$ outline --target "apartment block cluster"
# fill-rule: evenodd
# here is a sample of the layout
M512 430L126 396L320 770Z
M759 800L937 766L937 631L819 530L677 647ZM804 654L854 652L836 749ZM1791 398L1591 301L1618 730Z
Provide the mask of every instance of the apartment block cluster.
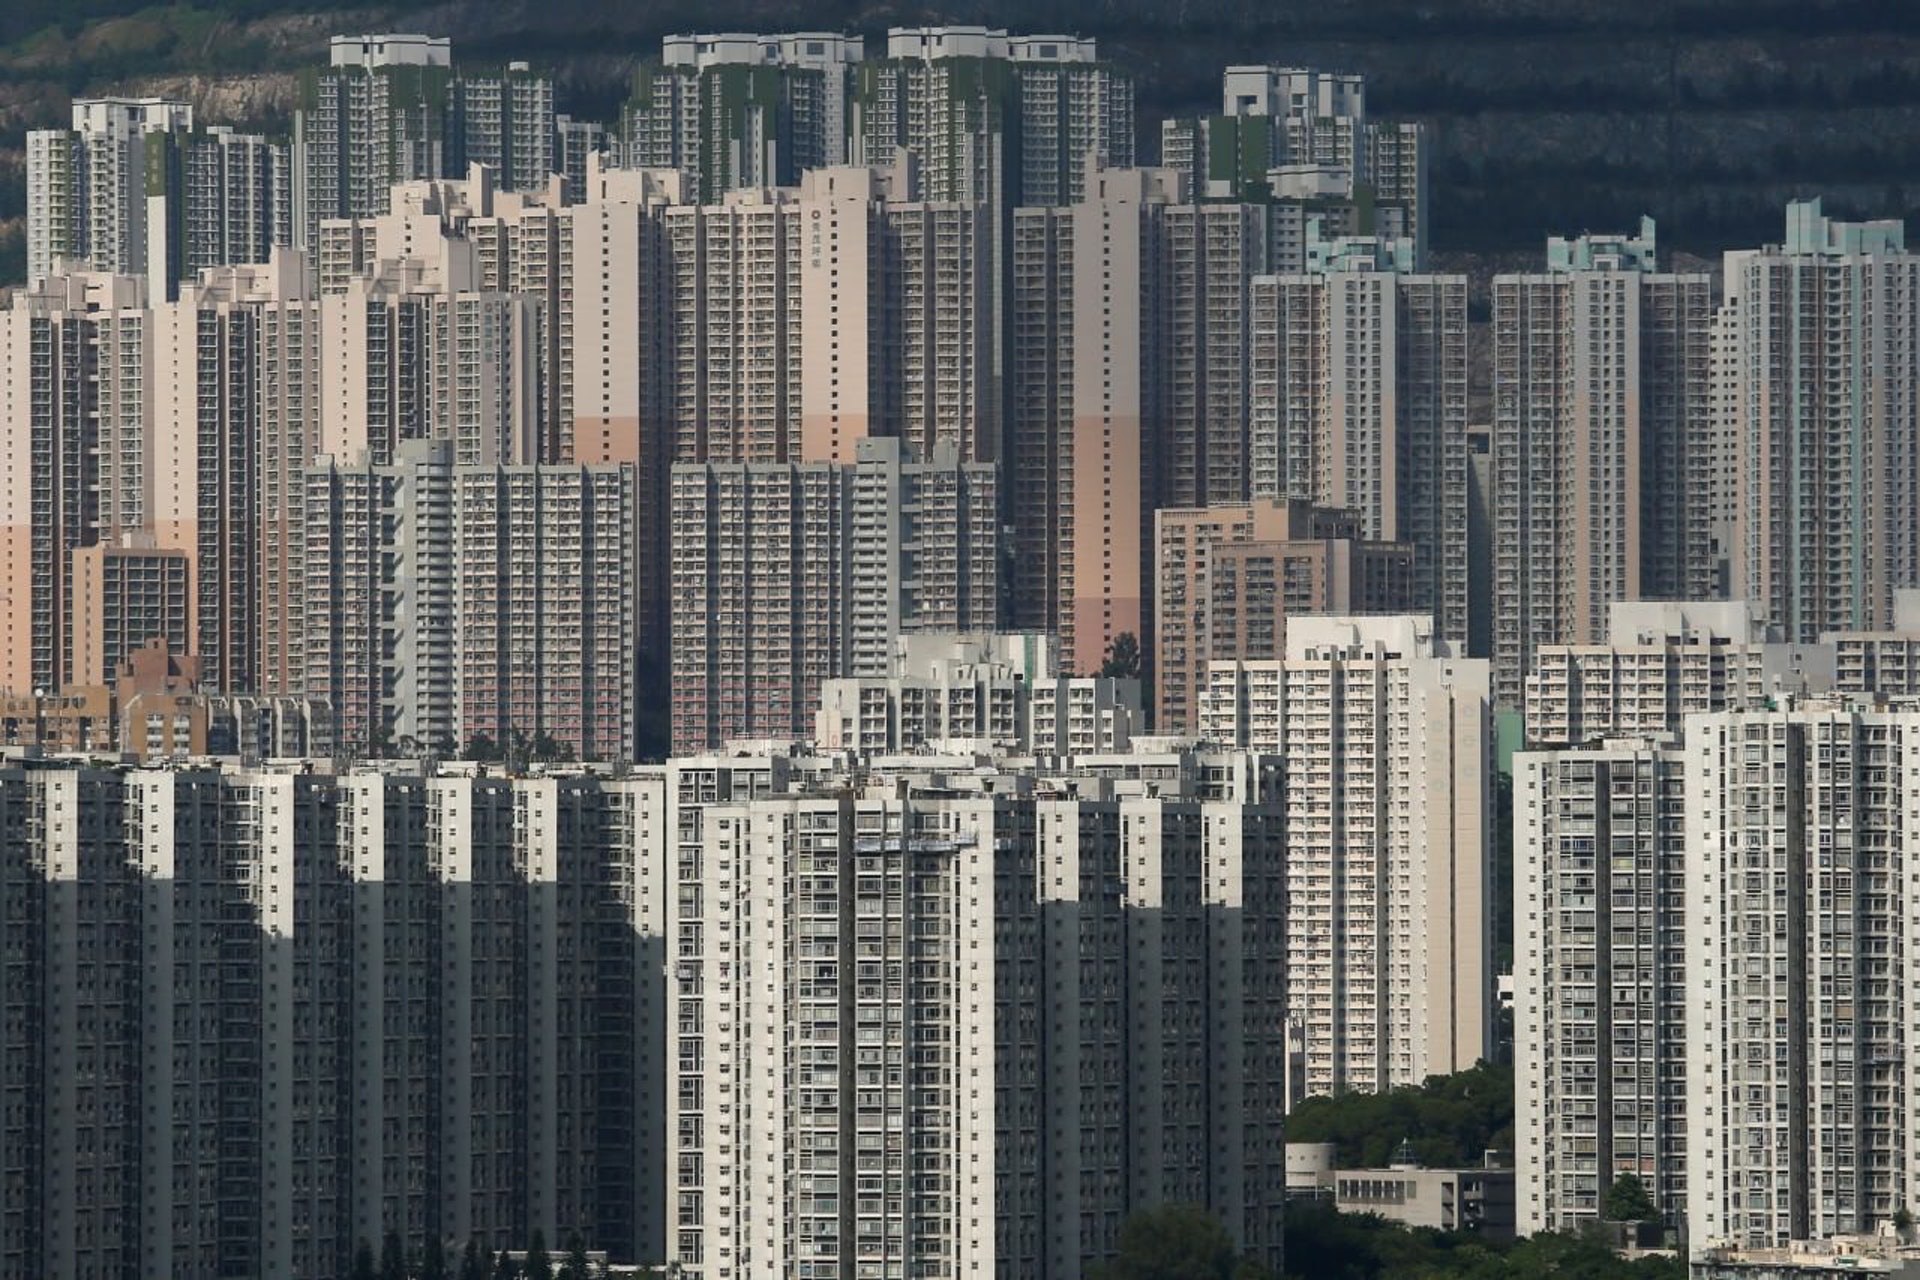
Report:
M1383 499L1345 484L1286 489L1289 425L1270 415L1251 428L1252 317L1284 309L1278 284L1332 261L1418 268L1424 181L1418 128L1370 121L1358 77L1280 68L1231 69L1220 116L1167 127L1168 167L1138 168L1132 79L1085 40L960 27L892 30L882 57L839 34L670 36L606 132L556 114L551 79L518 63L497 71L456 64L447 40L405 35L339 37L306 84L286 142L199 128L187 103L110 98L76 102L72 129L35 132L29 162L30 279L7 317L8 446L21 459L9 503L2 687L52 699L157 634L197 661L207 690L309 699L342 754L534 739L583 759L635 759L643 703L665 701L674 751L715 750L733 738L806 738L827 680L886 675L894 639L916 631L1016 628L1057 636L1069 670L1095 671L1123 632L1153 661L1154 511L1163 504L1296 500L1354 511L1296 518L1418 549L1367 601L1433 607L1442 528L1464 534L1465 508L1423 483ZM173 575L173 593L102 628L76 622L108 607L76 559L98 547L120 564ZM1464 358L1464 294L1439 285L1409 322ZM1205 130L1262 142L1178 150ZM1463 594L1447 602L1449 635L1464 631ZM568 618L564 639L526 620Z
M828 681L816 747L770 744L639 767L544 766L507 773L474 763L171 761L147 767L18 754L0 764L0 915L9 962L0 973L6 1102L0 1149L13 1188L0 1222L0 1267L32 1275L343 1275L362 1241L516 1247L534 1230L692 1276L885 1274L1071 1276L1114 1252L1129 1213L1168 1200L1208 1205L1252 1256L1280 1265L1287 1106L1305 1094L1402 1085L1470 1065L1490 1051L1488 796L1492 745L1487 663L1449 658L1423 622L1329 616L1301 626L1278 670L1280 716L1270 750L1146 736L1138 681L1060 674L1046 635L923 634L901 640L891 676Z
M1625 1174L1643 1183L1661 1220L1694 1251L1771 1251L1806 1242L1888 1237L1919 1176L1905 1136L1911 1122L1911 1017L1901 996L1913 922L1903 903L1920 828L1920 689L1909 661L1920 644L1920 591L1901 590L1886 629L1829 633L1810 645L1772 640L1758 610L1745 603L1615 604L1606 644L1544 647L1526 682L1526 752L1515 756L1515 1023L1520 1229L1570 1229L1603 1217L1608 1189Z
M1689 1241L1752 1246L1878 1230L1920 1193L1901 976L1908 825L1920 821L1920 580L1920 263L1898 222L1842 222L1796 200L1779 244L1728 253L1721 275L1661 269L1654 229L1548 240L1540 269L1491 280L1486 344L1470 342L1469 277L1429 269L1425 133L1369 114L1360 76L1274 65L1226 68L1219 115L1165 121L1149 164L1130 77L1086 39L949 26L888 31L884 56L839 33L671 35L608 127L559 115L552 78L524 64L470 69L429 36L335 37L282 140L203 126L183 102L95 98L29 141L29 277L0 324L0 912L6 1185L0 1272L334 1276L363 1242L523 1244L533 1230L690 1275L1078 1277L1148 1204L1198 1201L1277 1268L1285 1109L1300 1097L1410 1085L1491 1053L1501 780L1511 744L1521 1227L1577 1227L1632 1173Z

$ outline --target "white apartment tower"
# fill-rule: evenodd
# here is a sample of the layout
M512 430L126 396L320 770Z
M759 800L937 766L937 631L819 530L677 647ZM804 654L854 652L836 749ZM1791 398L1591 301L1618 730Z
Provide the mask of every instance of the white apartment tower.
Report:
M543 740L579 759L631 760L635 753L634 479L631 466L455 466L446 445L411 441L393 464L345 464L327 457L307 472L303 553L305 689L332 702L337 740L353 753L433 751L446 757L482 737L502 748Z
M274 246L291 242L291 180L289 154L285 145L225 127L196 128L189 104L162 99L100 98L74 101L71 129L28 132L28 283L35 287L56 271L80 269L145 276L155 300L170 298L202 270L232 264L265 262Z
M1490 928L1492 739L1487 663L1453 656L1425 618L1299 618L1289 618L1286 658L1278 667L1278 715L1251 706L1249 723L1277 723L1286 781L1289 1013L1305 1028L1305 1088L1310 1095L1387 1090L1474 1065L1491 1044Z
M1517 1207L1520 1232L1570 1230L1605 1217L1606 1194L1620 1176L1633 1175L1644 1185L1664 1223L1679 1227L1687 1215L1688 1037L1686 960L1689 879L1684 755L1674 742L1624 738L1602 744L1516 757L1514 928Z
M464 176L470 163L490 166L504 189L535 190L545 187L555 168L552 80L519 62L496 71L453 70L450 40L419 35L383 34L332 37L328 65L308 76L294 120L293 232L302 248L316 244L319 224L323 219L375 217L386 212L390 187L422 179Z
M664 37L660 64L639 68L620 122L620 159L628 168L678 171L690 202L718 205L729 191L796 185L806 171L848 163L848 105L864 47L861 37L819 32L783 34L715 33Z
M28 134L28 281L35 286L56 270L61 259L107 274L144 274L148 244L147 135L191 131L194 116L188 103L156 98L103 98L75 100L71 130L33 130Z
M861 65L854 90L850 133L855 163L882 164L903 147L918 161L917 195L928 200L979 202L998 212L1021 206L1064 206L1084 198L1088 168L1124 168L1134 163L1134 93L1131 78L1099 60L1096 41L1069 36L1011 36L1003 30L977 27L890 28L886 56Z
M1917 1030L1902 959L1913 945L1912 854L1920 811L1920 714L1812 703L1780 711L1694 717L1687 732L1686 1024L1689 1036L1687 1165L1688 1229L1694 1245L1781 1246L1792 1240L1876 1232L1912 1201L1915 1178L1910 1057Z
M774 1270L801 1277L903 1271L1079 1277L1084 1259L1111 1255L1121 1224L1133 1209L1173 1199L1204 1204L1222 1215L1246 1251L1278 1264L1285 1064L1279 814L1261 806L1167 798L1085 799L958 793L905 780L868 791L780 787L741 761L690 760L667 768L661 826L677 843L677 910L668 934L681 957L670 1005L679 1082L668 1117L677 1218L672 1259L690 1277Z
M1780 695L1824 692L1834 687L1836 656L1832 646L1765 643L1765 627L1747 601L1641 602L1617 601L1610 606L1611 629L1604 643L1588 645L1544 645L1536 651L1525 680L1525 733L1528 744L1538 747L1590 744L1613 738L1655 738L1680 731L1688 714L1759 709Z

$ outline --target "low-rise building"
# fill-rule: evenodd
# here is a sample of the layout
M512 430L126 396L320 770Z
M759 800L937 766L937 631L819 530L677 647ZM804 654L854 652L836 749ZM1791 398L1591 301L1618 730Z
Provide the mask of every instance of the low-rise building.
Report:
M1425 1169L1413 1164L1396 1164L1384 1169L1341 1169L1332 1173L1333 1205L1342 1212L1372 1214L1406 1226L1480 1234L1490 1238L1511 1239L1515 1231L1515 1174L1512 1168Z

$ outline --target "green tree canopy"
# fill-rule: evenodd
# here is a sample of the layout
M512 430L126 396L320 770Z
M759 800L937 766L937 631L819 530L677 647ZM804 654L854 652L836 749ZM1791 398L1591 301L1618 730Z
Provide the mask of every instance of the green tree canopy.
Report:
M583 1242L577 1233L571 1239L568 1258L560 1272L561 1280L593 1280L591 1265Z
M1633 1173L1621 1173L1612 1184L1605 1197L1605 1218L1617 1222L1638 1222L1649 1221L1656 1217L1656 1209L1644 1183Z
M1137 637L1132 632L1121 632L1114 637L1109 646L1108 653L1099 673L1101 677L1138 679L1141 675L1141 651Z
M1556 1280L1686 1280L1687 1268L1684 1258L1657 1256L1627 1261L1614 1253L1603 1238L1546 1232L1512 1243L1478 1235L1405 1228L1376 1216L1341 1213L1322 1201L1290 1203L1286 1215L1286 1264L1288 1280L1500 1280L1536 1280L1548 1274Z
M1313 1098L1298 1104L1288 1116L1286 1137L1289 1142L1334 1142L1341 1167L1367 1168L1388 1166L1404 1141L1419 1164L1436 1168L1478 1165L1489 1148L1512 1150L1514 1109L1512 1068L1483 1063L1467 1071L1429 1078L1422 1086L1397 1089L1384 1094L1351 1093L1332 1098Z
M1093 1280L1269 1280L1269 1272L1241 1255L1234 1240L1219 1219L1199 1206L1175 1203L1142 1210L1130 1216L1122 1228L1117 1257L1089 1270Z

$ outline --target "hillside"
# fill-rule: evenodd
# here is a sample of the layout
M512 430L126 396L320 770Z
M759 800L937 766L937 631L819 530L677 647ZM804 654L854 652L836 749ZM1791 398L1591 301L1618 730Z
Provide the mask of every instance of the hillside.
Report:
M1351 68L1367 73L1374 113L1426 119L1434 139L1432 228L1437 248L1471 253L1532 251L1546 233L1626 226L1643 211L1659 217L1663 243L1704 252L1778 236L1781 204L1792 194L1820 192L1841 214L1910 215L1920 197L1920 7L1907 0L1646 0L1634 5L1596 5L1587 0L1274 0L1258 7L1225 0L938 4L715 0L698 10L702 29L857 29L876 39L888 24L949 19L1098 35L1107 54L1139 75L1141 126L1151 148L1160 117L1217 105L1219 67L1229 62L1267 60ZM24 129L61 120L69 94L117 89L186 93L212 118L273 127L284 123L297 68L319 59L331 31L397 29L452 34L462 61L530 57L554 68L569 110L610 117L629 72L667 30L687 28L689 10L657 0L461 0L436 6L380 5L314 12L283 0L217 0L203 8L136 9L128 0L14 0L0 8L0 220L17 220L23 204L20 143Z

